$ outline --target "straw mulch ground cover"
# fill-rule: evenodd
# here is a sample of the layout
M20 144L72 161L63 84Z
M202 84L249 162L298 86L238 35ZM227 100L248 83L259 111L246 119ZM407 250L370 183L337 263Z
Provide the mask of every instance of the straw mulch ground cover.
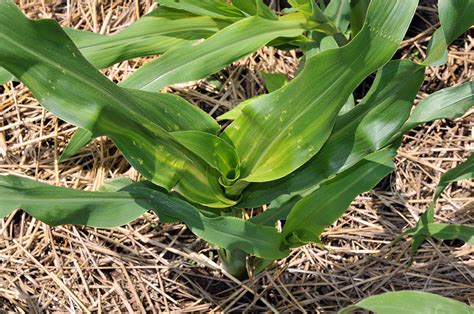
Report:
M191 234L184 225L161 225L153 214L148 214L125 227L106 230L70 226L50 227L18 211L0 220L0 311L34 312L53 311L105 312L216 311L272 310L277 311L333 311L368 296L394 290L411 289L433 292L474 305L474 270L473 248L460 242L440 242L432 240L424 244L411 265L408 240L391 243L401 231L413 225L429 202L441 174L464 160L474 148L474 111L470 110L461 120L436 122L414 130L407 135L397 158L397 170L373 191L358 197L344 216L324 233L323 241L328 250L308 246L298 249L274 268L244 282L239 281L224 274L216 263L216 252ZM40 106L23 85L9 83L0 88L0 173L15 173L65 187L93 190L101 186L104 180L122 175L137 179L138 175L106 138L97 139L78 155L61 164L56 161L75 128L59 120ZM285 73L292 77L298 64L296 52L284 52L266 48L216 74L215 79L170 87L166 91L177 93L216 116L245 99L264 92L260 70ZM31 18L54 18L63 25L103 33L117 32L157 5L150 0L135 1L75 0L59 1L21 0L17 2ZM472 31L456 41L449 51L449 65L437 69L429 68L419 99L441 88L473 79L474 41ZM436 216L438 222L473 224L473 182L463 181L447 189L439 203ZM436 24L434 1L424 1L399 53L412 59L423 57L426 46ZM119 82L147 59L141 59L122 63L104 71L105 75ZM360 97L366 90L366 86L360 86Z

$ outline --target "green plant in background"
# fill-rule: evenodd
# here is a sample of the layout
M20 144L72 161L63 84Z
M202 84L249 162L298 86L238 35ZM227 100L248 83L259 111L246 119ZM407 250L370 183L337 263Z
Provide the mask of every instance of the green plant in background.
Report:
M369 297L353 305L347 307L338 312L340 314L347 314L362 309L370 311L377 314L397 314L401 312L408 314L421 314L444 313L469 314L474 313L474 309L463 303L454 300L429 293L420 291L398 291L396 292L389 292Z
M31 21L9 0L0 1L0 75L5 80L14 77L25 84L42 105L62 119L80 127L66 150L64 158L73 154L94 137L105 135L111 138L131 165L143 175L144 181L114 180L97 193L56 187L12 175L0 177L0 217L19 207L49 225L76 224L98 227L111 227L125 224L151 209L165 222L183 222L196 235L218 248L224 268L238 278L261 271L275 260L287 256L291 248L318 242L322 231L339 218L358 194L369 190L394 169L393 159L403 134L416 126L436 119L459 117L474 104L474 83L470 82L445 89L427 97L411 112L413 101L423 81L425 67L445 63L447 46L474 23L474 0L439 0L440 27L433 36L426 60L421 64L406 60L392 60L419 4L417 0L369 1L332 0L327 6L310 0L290 0L292 7L279 17L260 1L186 0L159 0L160 7L116 35L106 36L62 28L52 20ZM271 93L247 100L217 119L232 121L225 130L211 117L178 96L159 92L160 88L171 84L204 78L266 45L286 49L299 48L305 53L300 71L290 82L271 76L266 77ZM119 84L112 83L96 69L127 59L151 54L162 54L159 59L148 63ZM375 72L376 78L367 95L356 105L352 94L358 85ZM472 239L473 228L465 226L455 237ZM258 214L245 220L242 211L253 207ZM414 234L416 239L426 235L426 228L419 225ZM286 223L278 230L279 220ZM266 211L259 209L268 203Z
M451 183L461 180L474 178L474 153L463 163L445 173L441 178L440 182L435 191L433 201L428 207L424 214L420 218L416 226L405 231L399 238L406 236L413 236L412 252L413 256L424 240L429 236L438 239L447 240L456 239L460 239L467 243L474 245L474 228L469 226L458 224L448 224L434 223L435 204L437 200L446 187Z

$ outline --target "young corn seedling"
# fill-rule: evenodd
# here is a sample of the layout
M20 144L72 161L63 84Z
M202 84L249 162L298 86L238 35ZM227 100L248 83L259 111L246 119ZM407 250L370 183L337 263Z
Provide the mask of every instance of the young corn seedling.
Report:
M470 81L426 97L412 112L412 103L423 81L425 67L444 64L447 46L474 23L474 0L439 0L440 28L433 34L425 61L392 60L413 18L418 0L330 1L327 6L311 0L290 0L291 8L278 16L260 0L234 0L231 4L223 0L159 0L160 7L118 34L106 36L62 28L52 20L28 20L11 0L0 0L0 77L5 80L13 78L24 83L43 106L63 120L80 127L66 153L70 155L94 137L105 135L112 139L129 163L142 174L144 180L137 182L119 180L101 192L80 191L53 186L12 175L0 177L0 217L19 207L49 225L75 224L106 228L125 224L151 209L165 222L184 222L193 233L218 248L224 268L235 276L242 277L261 271L275 260L284 258L292 248L310 243L319 243L322 231L339 218L358 194L369 190L393 170L393 159L403 134L416 126L436 119L459 117L473 105L474 84ZM271 93L247 100L218 119L232 122L224 129L210 116L178 96L159 92L160 88L173 84L204 78L266 45L287 49L300 48L305 54L299 74L291 82L273 84ZM148 63L119 84L113 83L97 70L123 60L153 54L162 54L157 60ZM367 95L356 106L352 95L357 86L375 71L377 76ZM243 209L253 209L260 214L244 220ZM265 211L258 210L269 203Z

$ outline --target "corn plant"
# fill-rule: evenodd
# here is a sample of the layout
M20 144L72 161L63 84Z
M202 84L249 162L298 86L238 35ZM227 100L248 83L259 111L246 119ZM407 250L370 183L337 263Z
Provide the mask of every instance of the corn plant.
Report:
M445 173L441 178L440 182L435 191L433 200L425 212L420 218L415 227L406 230L398 239L404 236L413 236L412 247L412 255L414 255L424 240L428 237L445 240L459 239L474 246L474 227L461 224L452 224L434 223L435 206L436 202L444 190L450 183L462 180L474 178L474 155L470 155L470 157L463 163ZM474 203L471 203L465 206L467 211Z
M12 175L0 177L0 217L19 207L49 225L74 224L106 228L125 224L152 209L164 223L185 223L192 232L218 249L224 268L232 274L240 277L259 272L276 260L286 257L292 248L311 243L320 243L320 233L342 215L356 195L369 190L394 169L393 160L403 134L416 126L436 119L459 117L474 104L474 83L470 82L445 89L427 97L412 111L412 104L423 81L425 67L443 64L447 60L446 47L474 23L474 0L439 0L440 27L433 35L426 60L392 60L410 24L418 4L417 0L331 0L327 6L321 1L291 0L292 7L277 15L260 0L202 0L159 0L160 7L116 35L106 36L63 28L51 20L28 20L11 0L0 0L0 76L3 80L14 79L23 82L42 105L60 118L80 128L73 138L67 155L73 153L92 138L104 135L112 139L127 161L144 176L142 181L116 180L96 192L67 189ZM266 45L284 49L300 49L304 54L298 74L292 81L273 84L268 94L249 99L217 119L230 121L224 129L209 115L178 96L159 92L161 88L172 84L204 78ZM157 60L148 63L117 85L96 70L126 59L161 53ZM376 72L375 80L366 96L355 105L353 91L370 75ZM254 209L252 217L244 216L244 209Z

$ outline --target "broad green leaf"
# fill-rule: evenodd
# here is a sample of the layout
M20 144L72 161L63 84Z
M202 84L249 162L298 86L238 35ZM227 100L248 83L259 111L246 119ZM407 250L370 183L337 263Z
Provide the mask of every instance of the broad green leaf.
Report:
M208 115L176 96L127 90L116 86L87 62L56 22L49 20L32 21L25 18L12 1L0 0L0 39L4 44L0 45L0 64L24 83L43 106L64 120L90 131L95 135L107 135L112 139L130 163L148 179L154 183L168 189L174 188L192 201L211 207L226 207L236 203L226 198L218 180L219 176L218 172L208 167L205 161L188 151L169 134L170 131L182 131L180 124L195 128L190 121L200 121L196 125L204 125L203 131L217 132L219 126ZM174 119L170 111L180 108ZM175 125L173 121L183 121Z
M13 176L0 176L0 192L2 196L0 200L0 217L3 217L15 209L21 208L37 219L50 225L71 224L105 228L123 225L139 217L150 208L143 200L127 192L95 192L74 190L50 185L24 178Z
M152 209L160 216L172 217L187 224L191 231L209 243L231 250L240 249L248 253L262 258L275 259L285 257L289 251L281 248L283 241L282 235L278 233L275 228L261 226L233 217L224 217L208 218L187 202L172 196L157 187L151 189L148 183L140 182L129 185L117 192L96 192L82 191L52 186L24 178L12 176L0 176L0 218L17 208L23 209L34 217L50 225L73 224L105 228L123 225L139 217L148 209Z
M154 91L171 84L199 79L215 73L229 64L257 50L278 37L294 37L302 34L307 26L302 24L306 21L299 15L289 15L276 20L269 20L254 16L243 19L227 27L200 43L177 47L168 51L158 59L146 64L120 84L125 87L150 91Z
M0 68L0 85L3 84L4 84L14 79L14 76L9 73L9 72L2 68Z
M467 243L474 245L474 227L468 226L469 225L455 224L430 223L423 226L415 232L405 234L408 235L412 235L415 237L419 236L423 236L423 240L427 237L432 237L437 239L446 240L451 240L458 239L462 240Z
M290 211L295 205L302 197L299 195L282 195L271 202L266 210L262 213L249 219L252 223L270 226L275 226L276 222L280 220L286 220L287 217Z
M106 179L103 185L99 187L98 191L101 192L116 192L121 190L134 183L129 177L121 176L122 177L118 177L111 179Z
M315 1L311 1L312 16L311 14L312 19L319 23L327 23L330 21L328 17L324 14L324 11L325 7L324 2L320 2L318 3Z
M434 196L434 200L436 201L444 190L450 183L462 180L474 178L474 154L471 154L466 161L460 164L456 167L450 170L443 174L437 187Z
M242 109L248 104L252 103L256 98L265 96L265 94L261 95L258 95L254 97L245 100L240 103L235 107L221 115L216 118L217 121L230 120L235 120L242 113Z
M244 191L242 201L237 205L243 207L255 207L269 202L280 195L294 193L312 188L321 182L334 175L349 168L369 154L387 145L405 122L410 114L412 103L424 78L423 67L408 61L392 61L378 71L374 83L369 92L359 105L344 115L338 116L332 133L320 151L308 162L288 176L278 180L265 183L258 183L252 184Z
M278 18L276 14L265 4L264 4L262 0L232 0L232 4L246 14L252 16L256 15L268 19L275 20Z
M194 13L198 15L215 17L222 18L240 18L245 16L240 10L233 6L226 3L226 1L220 0L198 0L200 1L192 0L156 0L161 6L165 6Z
M214 134L218 132L220 127L214 119L205 112L176 95L164 93L154 93L139 91L131 89L123 89L136 100L134 103L129 104L129 109L142 114L164 129L170 132L187 131L199 131Z
M350 3L351 7L350 26L351 34L353 39L358 33L359 33L363 26L366 16L370 2L370 0L351 0Z
M387 292L382 294L369 297L355 304L342 309L338 314L347 314L364 309L379 314L397 314L401 313L408 314L424 314L443 313L470 314L474 313L474 309L467 305L458 301L434 294L421 291L398 291L394 292Z
M336 49L327 50L309 59L301 73L284 87L263 97L258 98L244 107L241 114L224 132L234 145L241 160L241 182L262 182L274 180L289 174L313 157L321 148L331 133L338 113L353 91L361 81L371 73L388 62L395 52L407 28L416 8L417 1L392 1L388 2L372 1L365 27L355 39L346 46Z
M443 26L443 31L448 44L452 42L470 27L474 24L474 1L470 0L438 0L438 8L440 21Z
M311 16L312 14L312 0L288 0L288 2L294 9L303 13L308 16Z
M88 61L98 68L104 68L121 61L136 57L163 53L173 47L199 39L206 38L215 32L227 26L230 22L209 17L200 17L190 13L167 8L160 8L153 11L128 27L121 32L108 36L66 28L64 30ZM89 142L86 137L92 138L92 135L85 136L87 130L79 130L77 135L73 136L71 143L66 150L60 160L73 156L78 151ZM0 68L0 84L13 79L12 75L4 69Z
M282 74L278 74L268 73L263 72L262 75L264 80L265 86L268 92L273 92L282 87L286 84L288 83L288 79L286 75Z
M368 156L354 167L338 175L334 178L322 184L319 189L304 197L291 209L283 229L283 233L289 246L298 246L310 242L319 242L319 237L323 230L336 221L347 209L354 198L361 193L369 190L372 188L394 169L392 160L396 152L383 150Z
M474 105L474 81L470 81L462 84L440 90L426 97L416 106L407 122L404 125L400 134L403 134L414 127L422 124L428 122L443 118L448 119L453 119L461 116L470 108Z
M112 35L103 35L64 27L65 31L89 62L98 68L104 68L121 61L137 57L163 53L171 48L208 37L214 33L230 24L231 22L209 17L200 17L191 13L165 8L158 8L123 30ZM14 78L4 69L0 68L0 83L6 82Z
M325 15L329 17L333 21L335 25L341 33L345 33L347 31L350 20L351 15L351 11L350 0L332 0L328 5L324 11Z
M341 109L338 114L339 116L343 115L347 113L351 110L356 106L355 100L353 95L351 94L346 102Z
M438 65L443 64L447 61L446 50L448 45L474 24L474 0L438 0L438 9L441 26L435 33L429 45L428 56L424 63L427 65Z
M133 186L129 191L134 191L141 195L148 195L153 209L157 212L158 216L165 215L184 222L192 232L207 242L222 248L229 250L242 250L251 255L266 259L278 259L287 256L289 252L287 248L283 248L283 236L275 228L258 225L245 220L234 217L225 216L213 217L208 217L187 202L181 199L165 197L167 195L159 191L137 186Z
M161 54L172 48L209 37L219 30L229 25L229 22L209 17L201 17L190 13L172 10L165 8L159 8L146 15L120 32L110 35L103 35L66 28L65 31L89 62L99 68L104 68L121 61L137 57L157 54Z
M446 48L448 46L442 27L440 27L433 33L432 38L428 43L427 52L428 56L424 63L428 65L436 66L437 65L441 65L447 63L448 59L448 52Z
M68 158L73 156L77 153L85 146L90 143L93 137L93 134L87 130L83 129L79 129L74 132L74 133L70 140L65 149L62 153L59 159L59 162L62 162Z
M192 232L206 241L217 246L230 250L240 249L252 255L267 259L277 259L285 257L289 254L287 249L282 248L283 238L281 234L277 232L275 228L258 225L236 217L224 216L209 218L202 214L188 203L177 199L172 203L166 201L166 199L155 197L152 202L158 214L162 213L184 222ZM142 193L148 193L145 189Z
M306 5L310 5L312 0L288 0L288 2L291 6L296 8L300 6Z

